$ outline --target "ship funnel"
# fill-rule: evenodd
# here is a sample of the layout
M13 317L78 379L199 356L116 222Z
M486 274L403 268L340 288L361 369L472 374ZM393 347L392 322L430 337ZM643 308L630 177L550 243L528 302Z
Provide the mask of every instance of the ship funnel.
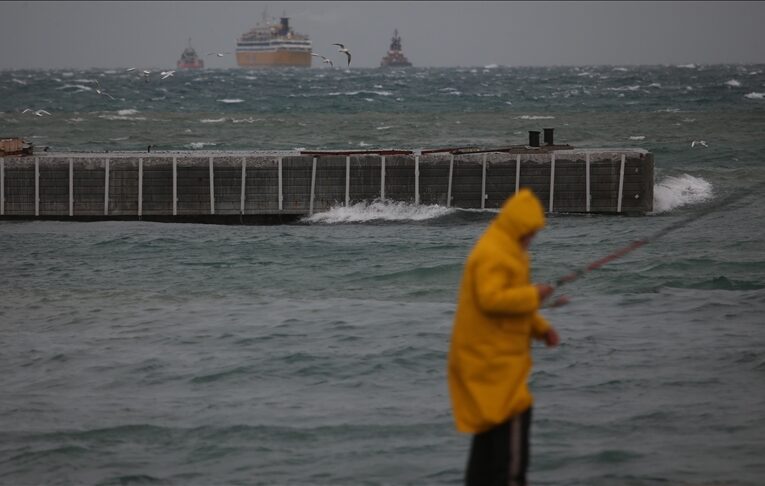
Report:
M547 145L554 145L553 139L553 135L554 129L552 128L544 128L544 143Z
M540 146L539 142L539 138L540 132L538 131L529 131L529 146L532 147L538 147Z
M280 18L281 24L280 35L287 35L289 32L289 18L287 17L282 17Z

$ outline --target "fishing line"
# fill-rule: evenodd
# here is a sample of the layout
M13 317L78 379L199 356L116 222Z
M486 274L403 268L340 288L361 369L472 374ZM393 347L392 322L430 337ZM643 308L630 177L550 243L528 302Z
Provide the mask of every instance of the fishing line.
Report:
M749 190L745 190L731 195L705 210L699 212L667 226L644 238L634 241L628 245L612 253L589 264L557 279L553 285L553 291L562 286L577 280L586 274L603 266L645 245L662 237L671 232L686 226L735 202L743 198L757 193L758 190L765 188L765 184L760 184L753 187Z

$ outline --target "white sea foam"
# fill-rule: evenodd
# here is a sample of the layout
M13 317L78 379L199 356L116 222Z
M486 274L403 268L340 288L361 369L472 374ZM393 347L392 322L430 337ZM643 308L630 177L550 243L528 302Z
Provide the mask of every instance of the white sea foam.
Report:
M139 116L135 117L120 115L100 115L99 118L107 120L116 121L114 120L121 121L140 121L145 120L148 118Z
M201 149L205 147L206 146L216 146L217 144L218 143L210 142L191 142L193 143L186 144L186 147L193 149Z
M631 136L630 135L629 140L644 140L645 138L645 136Z
M216 119L201 119L200 122L203 123L221 123L226 121L226 118L218 118Z
M534 120L551 119L555 119L555 117L553 116L548 116L528 115L522 115L514 118L517 118L515 119L530 120Z
M681 68L691 69L695 69L697 67L695 64L692 63L688 64L676 65L676 67Z
M350 96L361 94L373 94L381 96L391 96L393 93L389 91L362 90L361 90L357 91L339 92L332 92L327 95L332 96L339 96L343 95Z
M27 82L24 81L16 78L12 78L12 81L18 84L23 85L27 85Z
M484 69L495 69L499 67L498 64L491 64L484 66Z
M125 109L121 110L118 110L118 115L124 116L133 115L138 113L138 110L134 109Z
M386 130L392 128L392 126L380 126L375 128L378 130Z
M237 99L221 99L216 101L224 103L229 104L233 104L245 102L243 101L245 100L236 98Z
M650 87L656 88L660 88L663 86L659 83L654 82L647 86Z
M745 98L752 99L764 99L765 97L765 93L759 92L752 92L745 95L744 96Z
M640 85L630 85L632 86L627 86L612 88L607 88L607 90L612 91L622 92L623 91L636 91L640 89Z
M335 206L326 212L318 213L304 220L315 223L345 223L364 222L377 220L392 221L402 221L406 220L419 221L440 217L456 210L437 205L416 205L403 202L398 202L376 200L370 203L362 202L347 207L343 206Z
M54 89L58 90L62 90L72 88L77 88L77 92L87 91L91 91L93 90L91 87L83 85L75 84L67 84L56 88Z
M731 87L740 87L741 85L741 84L738 80L732 79L727 81L724 84Z
M612 71L617 71L624 72L628 71L628 69L623 67L616 67L612 69L614 70Z
M713 197L713 189L711 184L704 179L692 176L688 174L684 174L680 176L670 176L663 179L654 185L654 199L653 204L655 213L663 213L684 206L691 204L695 204L709 200Z

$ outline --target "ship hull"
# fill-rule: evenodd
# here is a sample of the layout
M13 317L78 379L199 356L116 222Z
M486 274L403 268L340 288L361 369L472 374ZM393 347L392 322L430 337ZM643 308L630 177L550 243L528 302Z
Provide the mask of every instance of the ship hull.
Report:
M300 67L311 67L312 57L309 51L300 52L288 51L261 51L259 52L237 52L236 57L238 66L248 68L289 66Z

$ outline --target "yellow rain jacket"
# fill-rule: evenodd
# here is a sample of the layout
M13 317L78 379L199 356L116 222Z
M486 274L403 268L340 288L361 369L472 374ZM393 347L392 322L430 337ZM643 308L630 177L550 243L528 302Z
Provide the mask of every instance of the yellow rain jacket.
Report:
M526 410L533 402L527 383L532 364L531 353L531 338L543 339L551 325L538 313L540 303L537 289L530 283L529 257L519 241L522 237L544 227L544 211L539 201L529 189L523 189L506 201L501 210L474 247L465 264L455 318L448 360L448 381L456 426L459 431L473 434L483 432Z

